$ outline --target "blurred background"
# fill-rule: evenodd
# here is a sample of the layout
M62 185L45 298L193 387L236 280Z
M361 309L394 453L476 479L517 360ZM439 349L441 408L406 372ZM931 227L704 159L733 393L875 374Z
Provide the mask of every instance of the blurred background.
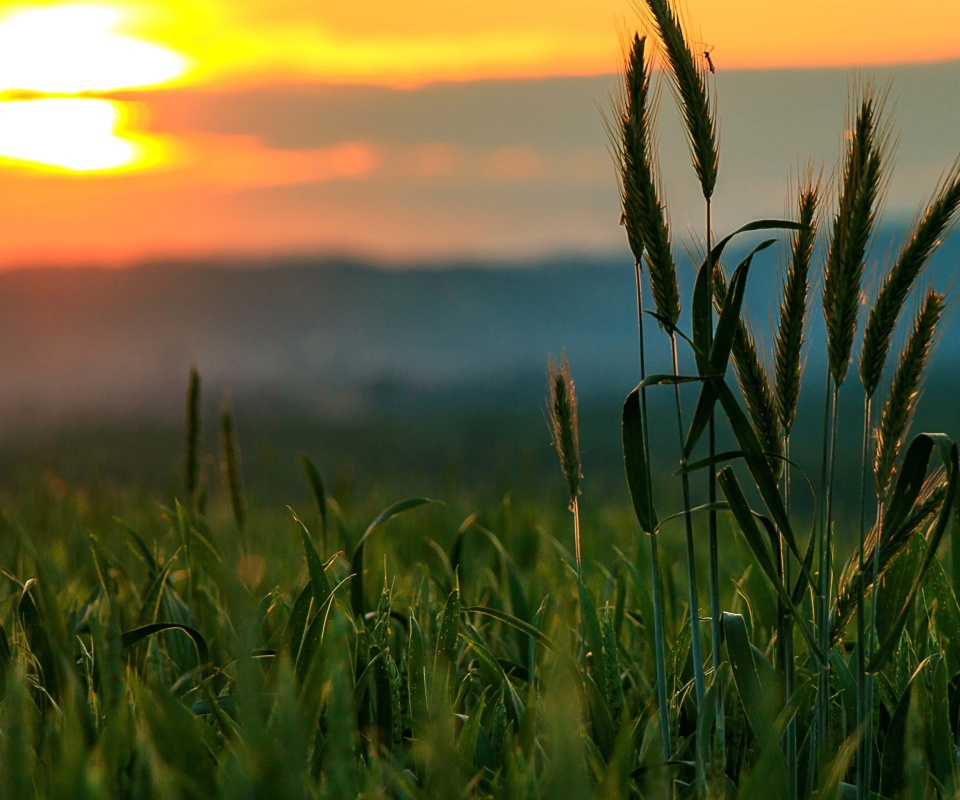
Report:
M630 2L434 2L340 4L297 0L120 0L95 4L2 3L0 18L0 476L9 486L37 467L73 482L103 481L172 488L181 480L182 420L188 372L195 364L203 379L206 449L216 453L216 410L227 401L235 411L251 495L265 502L307 494L295 454L308 452L341 495L384 484L425 494L560 489L543 414L546 356L566 350L579 393L586 490L625 497L619 451L619 407L638 375L632 262L621 227L615 158L604 120L613 120L624 39L642 23ZM789 9L758 0L687 0L688 37L713 61L722 146L714 216L719 234L757 217L790 215L799 174L810 168L829 190L843 143L851 85L866 81L886 95L894 155L880 232L870 254L869 291L960 149L960 6L952 0L922 0L910 15L888 0L842 3L817 0ZM702 203L668 85L663 81L659 125L660 166L685 287L693 280L689 257L702 251ZM959 436L960 330L951 318L927 384L920 415ZM785 244L758 257L748 294L750 317L764 341L775 313ZM944 243L925 282L950 289L960 261L960 241ZM822 390L822 315L813 308L807 369L814 397ZM818 407L803 418L815 447ZM653 367L667 369L665 341L653 353ZM855 418L862 403L851 388L844 407Z

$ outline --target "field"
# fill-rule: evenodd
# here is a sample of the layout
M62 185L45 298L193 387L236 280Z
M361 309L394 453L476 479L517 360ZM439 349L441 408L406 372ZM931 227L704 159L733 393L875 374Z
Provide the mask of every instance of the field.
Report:
M352 422L310 422L308 410L265 396L271 417L237 404L213 405L196 368L175 392L186 397L183 421L115 425L105 418L57 438L3 447L0 456L0 793L9 798L505 798L949 798L957 795L960 724L960 469L954 375L930 367L950 300L927 267L960 215L960 159L947 170L886 266L871 263L890 163L884 96L865 83L854 86L840 164L830 181L802 172L789 218L751 221L732 233L714 231L712 202L720 161L709 57L694 53L667 0L647 0L649 35L628 42L623 84L608 126L619 161L623 227L633 256L629 353L632 390L578 398L600 368L557 354L547 360L544 405L488 408L470 384L427 413L415 388L387 384L378 409ZM703 230L689 246L694 280L681 280L656 160L651 50L657 51L686 127L693 170L704 197ZM751 323L746 300L756 267L780 241L783 259L772 290L778 308L769 333Z

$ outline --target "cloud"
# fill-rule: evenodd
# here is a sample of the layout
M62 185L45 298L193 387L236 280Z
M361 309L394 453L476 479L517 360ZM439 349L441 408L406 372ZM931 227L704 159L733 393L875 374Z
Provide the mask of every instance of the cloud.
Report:
M361 142L346 141L325 147L293 150L268 148L257 136L194 133L180 138L173 146L174 160L166 168L178 174L187 186L201 184L231 190L254 187L283 186L341 180L355 180L372 174L380 166L380 156L375 149Z
M4 236L0 262L119 263L152 258L355 252L393 260L462 256L512 257L562 251L623 251L614 165L599 113L617 82L609 77L437 84L409 91L366 86L306 86L233 92L198 91L184 88L140 96L151 112L137 123L169 144L176 156L165 168L78 179L4 171L0 207ZM787 185L808 160L828 177L839 153L849 81L846 70L723 73L717 77L722 139L719 179L714 206L717 233L754 218L779 215L792 206ZM956 156L960 111L960 62L877 73L878 85L894 78L890 107L894 129L901 134L885 217L910 217ZM679 249L689 243L702 218L702 200L677 115L667 103L659 115L661 175Z

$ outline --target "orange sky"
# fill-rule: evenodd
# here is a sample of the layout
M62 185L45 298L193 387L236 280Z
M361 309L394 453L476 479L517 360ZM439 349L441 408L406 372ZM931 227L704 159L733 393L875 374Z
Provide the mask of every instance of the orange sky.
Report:
M618 28L636 26L637 16L629 0L485 0L481 2L422 0L401 3L372 0L360 3L313 0L140 0L131 4L130 30L193 57L196 79L258 81L282 76L307 80L352 80L388 83L447 79L605 73L616 69L619 51L616 38ZM726 69L749 68L875 65L960 58L960 4L953 0L918 0L907 12L901 0L805 0L802 4L762 0L686 0L684 13L703 33L690 32L714 45L715 60Z
M607 102L605 89L576 109L593 123L565 150L532 140L471 143L471 130L445 134L443 106L456 98L434 99L438 116L400 129L356 88L350 112L358 122L338 137L317 129L311 137L297 132L316 120L298 115L290 91L317 100L331 84L403 87L422 99L432 97L431 82L608 75L619 68L621 36L639 24L630 0L486 0L472 3L437 0L338 2L315 0L121 0L90 3L3 3L0 10L0 228L8 231L0 265L40 261L129 261L156 255L204 255L238 247L259 252L352 248L365 240L365 221L352 209L376 208L379 234L407 253L453 251L487 240L532 250L545 245L545 233L527 240L497 219L495 210L535 187L568 185L588 194L613 181L597 107ZM722 80L739 70L794 67L857 67L960 59L960 1L918 0L908 15L894 0L813 0L800 4L752 0L687 0L683 13L697 23L689 38L712 51L722 99ZM609 239L583 222L572 206L551 224L578 235L558 246L592 247ZM493 94L478 89L478 120L495 120L504 114ZM286 117L253 123L246 119L277 98ZM490 205L479 209L442 200L444 190L466 199L479 192ZM402 198L420 193L430 201L419 211L404 201L384 200L392 191ZM440 233L433 223L439 207L449 228ZM829 127L840 133L841 117L830 110ZM471 232L462 245L451 229Z

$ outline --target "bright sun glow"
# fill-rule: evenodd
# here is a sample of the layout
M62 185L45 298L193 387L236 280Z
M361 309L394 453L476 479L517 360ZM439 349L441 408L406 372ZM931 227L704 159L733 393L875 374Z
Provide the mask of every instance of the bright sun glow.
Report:
M101 6L63 5L23 11L0 23L0 90L24 90L43 93L75 94L89 92L103 92L154 85L170 81L182 73L186 66L183 58L163 48L111 32L120 17L116 10Z
M110 101L92 99L51 98L0 103L0 157L16 161L37 163L74 172L111 171L144 159L149 148L131 137L118 136L124 125L124 106Z
M169 82L185 72L185 59L167 49L112 32L120 17L118 10L99 5L58 5L22 11L0 21L0 93L28 93L42 95L85 95L152 86ZM0 99L0 160L78 173L92 173L140 168L155 162L159 145L130 131L132 105L111 100L56 97L21 99L14 94L10 99Z

